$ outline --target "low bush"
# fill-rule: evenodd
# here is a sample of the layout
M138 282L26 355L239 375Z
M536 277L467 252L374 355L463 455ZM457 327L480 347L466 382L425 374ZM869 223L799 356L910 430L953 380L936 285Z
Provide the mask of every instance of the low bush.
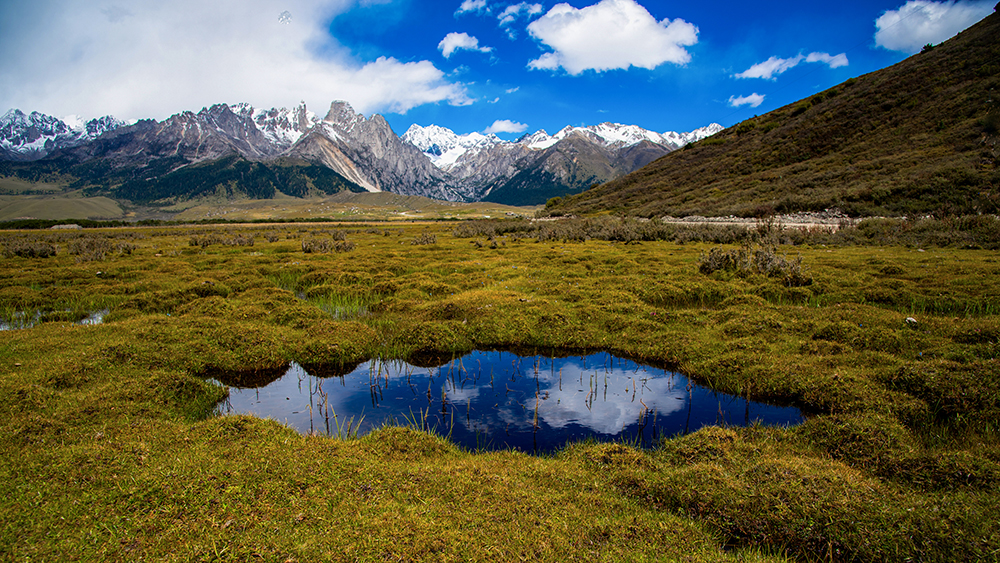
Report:
M411 241L410 245L425 245L436 244L437 240L436 234L429 233L425 232L420 234Z
M16 256L27 258L45 258L56 255L56 246L50 243L39 241L14 240L5 242L3 246L4 250L4 256L8 258Z
M112 251L113 247L109 239L101 237L94 237L88 236L69 242L69 254L76 256L77 262L97 261L101 261L105 259L108 253Z
M789 287L799 287L812 284L812 278L804 274L801 256L791 260L782 255L778 255L773 246L744 243L739 249L724 250L720 248L712 248L708 254L702 253L699 262L699 272L708 275L720 270L735 272L740 275L757 274L769 277L782 278L785 285Z
M343 240L320 238L308 238L301 241L302 252L309 253L349 252L355 249L355 243L349 241Z

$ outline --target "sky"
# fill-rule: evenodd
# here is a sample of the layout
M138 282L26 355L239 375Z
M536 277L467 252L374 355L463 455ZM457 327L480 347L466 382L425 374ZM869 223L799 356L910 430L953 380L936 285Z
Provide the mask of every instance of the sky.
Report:
M842 0L838 2L740 1L587 0L522 2L479 0L0 0L0 113L12 108L83 120L110 114L122 119L165 118L185 110L197 111L211 104L248 102L258 108L291 107L304 100L310 110L323 117L333 100L345 100L366 117L380 112L399 135L413 124L442 126L459 133L495 133L508 140L543 129L552 134L566 126L584 126L610 122L635 125L658 132L685 132L713 123L729 126L907 58L927 44L938 44L993 12L994 1Z

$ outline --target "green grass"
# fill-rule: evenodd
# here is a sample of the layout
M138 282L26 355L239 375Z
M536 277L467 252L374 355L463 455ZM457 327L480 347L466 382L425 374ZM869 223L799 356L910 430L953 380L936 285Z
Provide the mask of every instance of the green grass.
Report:
M581 561L996 560L1000 542L1000 391L999 267L995 251L977 249L833 246L794 247L813 283L795 288L755 272L699 272L699 259L716 246L705 243L544 240L499 233L496 248L451 235L451 226L406 226L386 237L380 229L353 228L344 233L357 249L343 253L302 253L301 237L320 236L321 226L225 228L255 238L254 247L190 246L189 240L211 228L101 230L90 233L136 244L134 252L81 263L65 251L75 234L45 232L23 233L60 247L53 258L0 258L0 311L112 310L100 326L80 326L55 318L24 330L4 331L0 340L0 550L9 560L498 560ZM210 415L226 390L208 379L224 371L251 376L299 362L337 372L370 358L416 362L455 357L475 348L549 352L601 349L681 371L724 392L794 404L813 414L798 428L712 428L667 439L650 451L622 443L580 443L545 458L510 452L467 452L422 429L421 414L358 438L356 420L334 419L338 437L302 436L274 421ZM355 305L367 313L340 318L321 308L324 301L338 310ZM424 231L437 236L434 245L410 245Z

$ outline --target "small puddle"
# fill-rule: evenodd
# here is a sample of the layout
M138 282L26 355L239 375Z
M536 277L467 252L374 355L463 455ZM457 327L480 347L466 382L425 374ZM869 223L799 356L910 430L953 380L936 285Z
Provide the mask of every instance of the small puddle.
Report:
M0 331L28 329L33 327L44 320L47 316L51 316L53 313L44 313L40 311L36 311L29 316L26 312L17 312L10 320L0 320ZM109 309L102 309L93 312L72 324L87 326L97 325L103 323L103 318L110 312ZM67 313L70 311L63 311Z
M102 324L103 322L103 318L110 312L109 309L103 309L94 312L77 322L76 324L88 326Z
M743 426L757 422L767 425L793 425L805 421L799 409L755 402L697 385L681 374L643 365L605 353L559 358L519 356L509 352L475 352L436 367L420 367L404 362L368 361L344 375L320 377L293 363L284 373L215 375L230 387L230 396L216 407L217 414L249 414L276 419L304 433L332 435L363 434L384 424L402 424L434 431L471 450L517 449L528 452L552 452L569 442L593 438L602 441L624 440L648 448L661 437L696 431L703 426L720 424Z
M17 312L9 319L0 320L0 331L11 330L18 330L30 328L36 325L42 319L42 312L36 311L30 316L24 312Z

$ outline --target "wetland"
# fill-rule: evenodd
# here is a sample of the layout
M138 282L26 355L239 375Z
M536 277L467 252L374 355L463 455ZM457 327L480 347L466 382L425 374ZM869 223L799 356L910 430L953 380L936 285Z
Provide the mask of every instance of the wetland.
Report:
M829 231L668 225L603 218L536 225L523 221L470 223L149 227L1 233L0 316L7 324L39 318L0 335L0 506L4 515L0 551L13 560L453 560L920 561L995 560L1000 549L1000 369L1000 270L995 221L870 221ZM250 373L292 383L314 399L312 433L287 415L218 414L244 396L263 402ZM507 406L478 424L491 427L513 420L526 429L569 427L608 430L605 436L571 435L532 448L492 439L474 443L476 398ZM688 382L711 390L706 419L676 431L650 419L640 444L632 417L686 415L668 397L687 394ZM721 393L810 413L802 422L754 423L758 408L741 403L720 419ZM423 418L415 405L394 425L375 410L407 393L422 400ZM498 363L517 367L485 385L484 353L494 349ZM447 439L448 429L473 436L464 446ZM563 350L566 358L529 360L519 354L549 356ZM355 396L364 409L352 411L343 398ZM346 394L352 372L362 387ZM76 324L99 311L97 324ZM665 399L644 394L661 386ZM218 374L238 374L222 386Z

